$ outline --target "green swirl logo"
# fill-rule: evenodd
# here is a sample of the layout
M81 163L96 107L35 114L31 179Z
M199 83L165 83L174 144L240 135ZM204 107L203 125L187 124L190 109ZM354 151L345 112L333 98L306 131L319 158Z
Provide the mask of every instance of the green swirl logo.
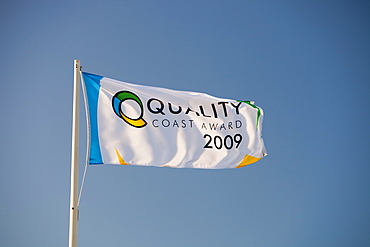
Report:
M143 104L140 98L135 94L131 92L127 91L120 91L115 94L112 99L112 105L113 109L117 116L124 120L127 123L132 126L137 128L141 128L147 125L147 123L143 118L143 114L144 110L143 108ZM140 109L140 113L139 117L135 119L131 118L124 113L121 106L123 102L128 101L126 100L131 100L135 102L139 105Z

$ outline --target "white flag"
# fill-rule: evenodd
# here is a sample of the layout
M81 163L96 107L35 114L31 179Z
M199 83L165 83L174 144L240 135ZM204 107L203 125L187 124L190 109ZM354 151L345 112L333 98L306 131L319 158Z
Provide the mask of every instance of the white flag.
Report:
M241 101L214 97L207 94L173 90L161 88L131 84L88 73L82 72L87 97L90 132L89 164L113 164L186 168L221 169L242 167L257 161L266 155L264 144L261 136L263 115L262 109L256 106L250 101Z

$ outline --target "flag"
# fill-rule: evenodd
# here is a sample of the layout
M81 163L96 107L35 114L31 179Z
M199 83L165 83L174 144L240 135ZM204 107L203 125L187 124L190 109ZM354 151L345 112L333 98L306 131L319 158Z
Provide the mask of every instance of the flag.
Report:
M219 98L202 93L172 90L163 88L138 85L119 81L98 75L82 72L87 102L89 129L89 164L112 164L188 168L218 169L233 168L239 168L256 162L267 155L261 134L262 130L263 111L252 102Z

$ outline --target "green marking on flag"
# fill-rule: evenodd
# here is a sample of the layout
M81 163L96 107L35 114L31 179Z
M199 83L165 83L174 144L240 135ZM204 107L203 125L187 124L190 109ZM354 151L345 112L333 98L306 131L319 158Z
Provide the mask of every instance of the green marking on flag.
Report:
M247 104L256 109L257 109L257 113L256 124L256 128L258 127L258 123L261 113L261 112L260 108L252 104L251 101L247 101L237 100L238 102L242 102Z

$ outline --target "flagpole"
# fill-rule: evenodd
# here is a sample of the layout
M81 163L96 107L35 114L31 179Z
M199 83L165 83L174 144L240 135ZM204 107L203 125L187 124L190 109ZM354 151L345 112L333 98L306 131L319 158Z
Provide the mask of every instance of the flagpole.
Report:
M78 157L79 135L79 121L80 95L80 60L74 60L74 79L73 102L73 108L72 131L72 143L71 166L71 176L70 199L70 210L69 233L69 247L77 247L77 240L78 218Z

